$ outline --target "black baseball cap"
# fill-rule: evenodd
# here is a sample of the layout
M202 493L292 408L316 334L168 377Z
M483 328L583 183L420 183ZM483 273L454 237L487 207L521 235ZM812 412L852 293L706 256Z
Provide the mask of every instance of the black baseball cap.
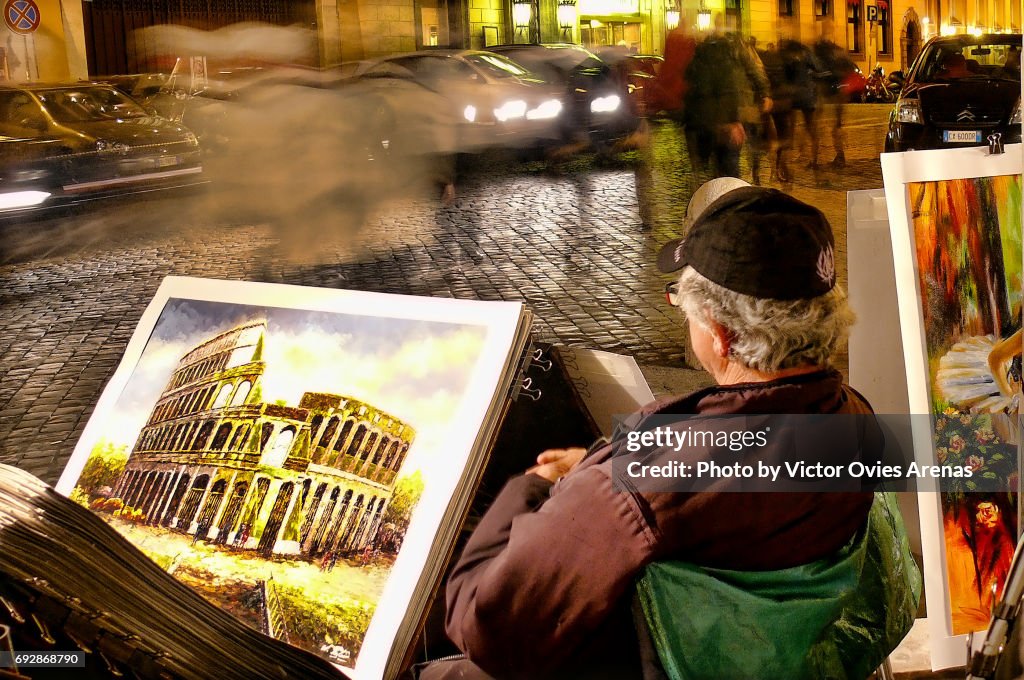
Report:
M690 265L704 277L732 291L760 298L787 300L814 298L828 292L835 287L834 238L830 225L821 211L778 190L749 186L731 190L705 208L684 238L672 240L660 250L657 260L659 270L669 274Z

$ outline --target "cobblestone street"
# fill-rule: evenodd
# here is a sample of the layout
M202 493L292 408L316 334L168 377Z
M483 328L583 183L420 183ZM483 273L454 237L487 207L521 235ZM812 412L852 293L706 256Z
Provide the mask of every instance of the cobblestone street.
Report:
M303 230L288 231L250 219L225 219L209 206L215 192L139 196L89 206L70 215L0 225L0 462L16 464L52 483L56 480L144 308L165 275L179 275L264 281L444 297L523 301L536 314L535 338L634 355L640 365L684 367L682 317L665 303L661 292L666 279L652 266L657 247L678 234L687 199L699 183L689 170L680 132L670 123L654 123L649 147L602 163L590 156L556 164L477 161L461 175L454 204L443 208L433 194L399 197L369 215L357 236L334 228L335 214L322 210ZM846 191L882 187L879 163L886 113L884 106L856 106L848 114L846 168L812 170L805 159L794 162L795 182L781 187L825 211L836 231L840 282L845 283ZM827 163L834 155L828 134L823 134L821 160Z

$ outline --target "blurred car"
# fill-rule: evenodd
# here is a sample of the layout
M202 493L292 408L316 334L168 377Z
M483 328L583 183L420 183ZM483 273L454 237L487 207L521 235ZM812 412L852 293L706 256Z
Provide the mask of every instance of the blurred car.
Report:
M444 49L401 54L365 62L355 69L354 79L394 78L410 79L444 98L448 103L449 119L456 122L455 144L459 152L474 152L493 147L524 148L547 145L558 139L558 128L563 106L557 92L522 66L502 56L483 51Z
M903 151L921 149L952 148L985 144L990 134L1000 133L1005 144L1021 141L1020 74L1021 34L1014 34L958 35L932 38L925 46L911 67L890 118L885 145L885 151Z
M142 186L175 185L195 180L202 170L197 138L186 128L149 113L137 103L112 86L79 83L67 85L38 84L18 86L0 86L0 133L6 141L0 174L0 191L41 191L56 199L84 194L109 192Z
M658 112L660 107L659 102L655 101L654 85L664 61L664 57L657 55L629 55L624 61L628 97L635 114L639 116L649 116Z
M171 79L171 75L160 73L142 73L144 74L119 75L100 78L92 81L99 84L111 85L141 104L146 105L163 91Z
M496 45L486 49L510 58L544 80L560 87L563 106L566 112L561 121L562 136L566 139L587 138L591 143L606 144L620 140L635 131L638 123L635 112L628 105L628 86L616 69L580 45L551 43Z

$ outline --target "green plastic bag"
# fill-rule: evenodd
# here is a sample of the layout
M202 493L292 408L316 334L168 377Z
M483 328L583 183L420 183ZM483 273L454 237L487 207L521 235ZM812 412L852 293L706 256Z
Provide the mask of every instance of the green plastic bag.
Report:
M833 678L863 680L889 655L910 629L915 618L921 591L921 575L910 553L907 535L893 494L877 492L865 526L836 556L793 568L761 573L706 568L683 562L656 562L648 566L638 584L639 600L657 652L668 677L674 680L784 680Z

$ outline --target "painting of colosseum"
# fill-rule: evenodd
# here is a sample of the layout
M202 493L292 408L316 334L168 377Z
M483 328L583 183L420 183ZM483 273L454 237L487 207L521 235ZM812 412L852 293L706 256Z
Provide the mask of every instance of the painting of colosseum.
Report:
M167 303L139 361L78 478L71 497L93 509L162 566L219 605L267 633L312 650L341 665L352 666L402 543L412 514L434 466L443 461L445 436L486 334L478 326L371 317L174 299Z

